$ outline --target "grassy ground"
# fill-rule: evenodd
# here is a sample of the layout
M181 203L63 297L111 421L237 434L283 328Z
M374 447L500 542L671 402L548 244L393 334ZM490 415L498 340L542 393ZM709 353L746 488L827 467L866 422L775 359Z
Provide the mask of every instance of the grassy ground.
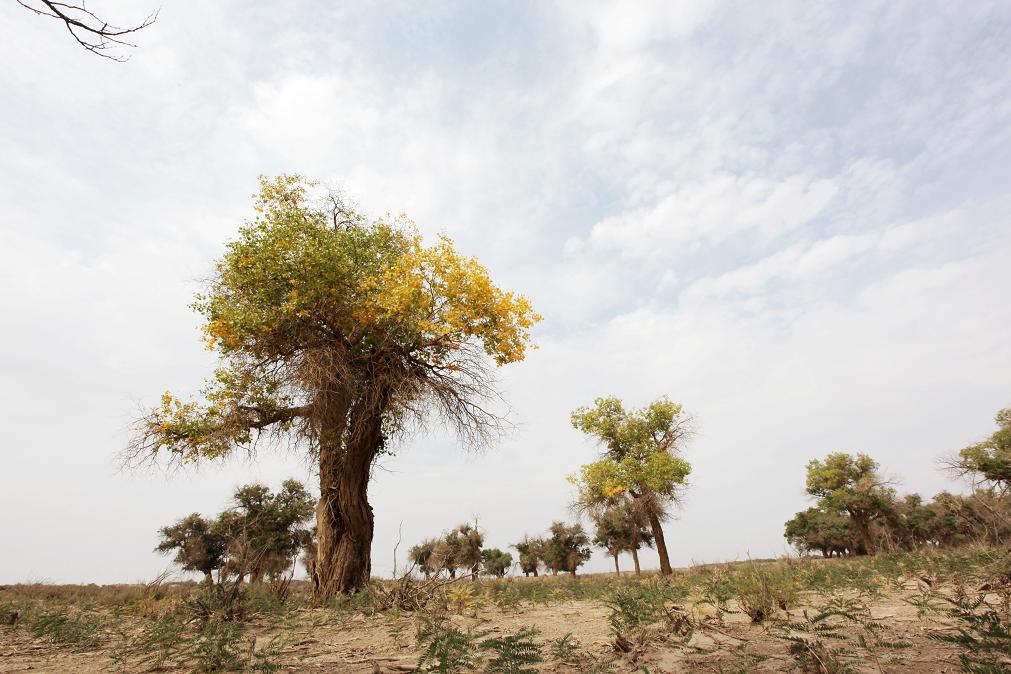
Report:
M14 585L0 588L0 671L190 671L407 672L411 671L564 672L742 672L746 671L875 672L1011 672L1011 563L1006 552L974 548L960 551L932 551L840 560L792 559L703 566L679 571L673 577L596 575L471 581L376 581L371 592L325 605L314 604L304 584L256 588L206 587L190 583L107 586Z

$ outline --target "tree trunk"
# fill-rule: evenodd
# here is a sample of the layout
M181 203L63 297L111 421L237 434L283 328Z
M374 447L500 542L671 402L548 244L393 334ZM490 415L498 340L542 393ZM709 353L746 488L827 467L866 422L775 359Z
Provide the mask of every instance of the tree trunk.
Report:
M664 536L660 521L655 513L651 512L648 515L651 528L655 539L655 543L659 558L660 566L660 573L664 575L668 575L672 574L672 568L670 563Z
M851 517L859 533L864 545L865 551L868 556L875 556L875 550L873 540L870 531L868 522L865 518L854 516L851 512Z
M640 568L640 564L638 554L638 548L632 548L631 553L634 564L635 575L640 575L641 571Z
M210 570L206 570L203 572L205 577L205 582L210 586L214 584L212 572Z
M620 576L620 571L618 558L618 554L616 551L613 555L614 562L615 568L615 573Z
M336 421L329 428L321 429L320 452L320 500L317 506L318 551L315 567L314 588L317 596L326 597L357 592L369 584L371 572L371 547L374 531L373 511L368 502L367 493L372 464L383 444L381 425L386 394L378 393L375 401L359 401L351 410L345 437L342 413L331 417Z

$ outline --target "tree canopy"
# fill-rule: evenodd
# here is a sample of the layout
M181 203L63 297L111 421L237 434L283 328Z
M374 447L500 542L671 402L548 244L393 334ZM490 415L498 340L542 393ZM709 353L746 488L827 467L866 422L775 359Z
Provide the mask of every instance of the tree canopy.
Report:
M972 476L988 484L1002 494L1011 490L1011 408L1001 409L994 418L999 428L985 440L960 450L955 466L961 473Z

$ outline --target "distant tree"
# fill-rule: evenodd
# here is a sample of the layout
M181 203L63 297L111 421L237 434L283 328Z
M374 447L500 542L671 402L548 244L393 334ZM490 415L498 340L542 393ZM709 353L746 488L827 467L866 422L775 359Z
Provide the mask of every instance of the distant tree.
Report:
M849 517L837 511L830 512L818 507L812 507L795 515L785 526L785 537L792 546L802 552L819 551L824 557L839 556L857 551L862 544L859 539L859 535L852 525Z
M632 554L636 575L640 573L638 550L643 547L653 547L653 535L645 516L634 500L627 498L604 509L590 514L595 527L594 545L603 548L613 557L616 573L620 575L618 556L625 551Z
M543 553L545 545L544 539L534 537L524 536L522 540L512 546L516 549L519 554L519 563L521 571L527 576L538 576L538 570L543 561Z
M213 524L198 513L193 513L173 524L160 529L161 540L155 550L164 553L175 552L174 562L180 565L184 570L201 572L209 584L213 583L212 572L220 568L225 557L226 539L213 526Z
M433 556L437 548L439 541L435 539L427 539L410 548L408 555L410 562L416 566L424 575L426 579L430 578L433 573L437 573L439 569L434 566L434 561Z
M308 525L314 514L314 500L302 484L295 480L284 480L281 489L275 494L264 484L251 484L238 487L233 494L233 507L219 516L216 527L227 540L228 566L230 571L242 577L248 573L253 584L260 583L266 574L276 575L292 564L311 536Z
M124 61L128 58L115 53L117 47L136 47L126 39L131 35L156 22L158 12L154 11L139 24L132 27L123 28L115 27L105 20L100 18L86 8L82 1L79 5L46 0L17 0L18 3L35 14L60 21L78 44L91 53L117 61Z
M263 177L253 219L239 230L194 306L205 320L205 338L223 361L199 401L185 401L166 393L160 405L139 420L128 450L128 462L164 455L186 462L224 457L239 449L250 449L263 434L286 439L318 461L321 499L317 507L317 554L312 581L317 596L356 592L369 584L374 521L367 490L376 459L393 448L391 441L436 410L464 441L476 445L493 437L501 423L485 403L495 394L491 366L523 361L532 327L539 319L526 298L498 288L478 260L460 255L445 236L429 247L407 217L369 220L334 197L313 199L313 184L297 176Z
M853 455L839 452L829 454L824 461L812 460L807 467L807 492L819 499L819 506L826 511L847 512L859 534L867 555L874 555L876 550L871 532L871 523L885 512L894 498L893 491L885 487L877 472L878 464L866 454Z
M582 466L578 475L569 479L579 488L581 502L599 507L610 505L618 498L629 495L648 519L660 560L661 574L671 574L672 569L661 523L669 517L669 507L678 500L692 467L679 455L683 443L690 435L691 421L684 413L682 406L663 397L638 410L626 410L619 398L597 398L592 407L582 407L572 412L571 421L575 428L596 438L604 447L604 454L600 461Z
M490 548L482 551L482 567L484 574L500 578L504 576L511 566L513 561L512 555L497 548Z
M542 554L545 565L555 574L562 570L576 576L576 569L592 557L589 537L585 532L581 524L577 523L569 525L559 521L553 523L549 529L549 537L545 540Z
M467 524L461 524L448 535L456 541L454 547L456 551L455 560L459 567L470 573L472 580L477 581L482 561L482 549L484 541L484 535L474 526Z

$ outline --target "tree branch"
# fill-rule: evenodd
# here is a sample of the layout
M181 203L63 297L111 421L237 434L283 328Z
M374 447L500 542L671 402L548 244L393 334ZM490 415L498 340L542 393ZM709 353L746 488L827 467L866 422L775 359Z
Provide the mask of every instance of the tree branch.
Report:
M129 57L106 52L120 46L137 47L133 43L126 41L124 37L141 30L154 23L157 19L159 10L152 11L140 24L132 27L122 28L111 25L86 8L83 1L79 5L56 2L52 0L38 0L44 8L35 7L22 0L16 0L19 4L37 15L51 18L62 21L74 40L86 50L104 58L120 62L126 61Z

